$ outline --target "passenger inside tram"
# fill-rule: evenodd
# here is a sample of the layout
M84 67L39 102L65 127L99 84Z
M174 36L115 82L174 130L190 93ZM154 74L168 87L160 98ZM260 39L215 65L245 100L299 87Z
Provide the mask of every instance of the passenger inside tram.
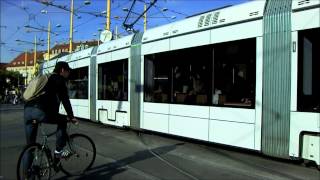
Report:
M253 98L252 100L253 95L252 84L248 81L247 72L247 68L245 64L236 64L232 65L224 64L222 65L223 69L222 71L223 77L222 75L223 78L216 83L216 89L213 95L214 104L226 105L235 106L251 106Z

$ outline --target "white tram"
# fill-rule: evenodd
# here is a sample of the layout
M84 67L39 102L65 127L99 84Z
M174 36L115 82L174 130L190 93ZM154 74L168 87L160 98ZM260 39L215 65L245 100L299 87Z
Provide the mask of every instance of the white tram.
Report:
M320 29L320 0L297 0L269 1L259 0L208 12L176 22L131 35L53 60L43 65L43 72L51 71L56 61L67 61L74 70L70 83L70 96L73 108L77 117L88 119L110 125L153 131L259 151L265 155L282 158L305 159L313 161L320 166L320 43L319 39Z

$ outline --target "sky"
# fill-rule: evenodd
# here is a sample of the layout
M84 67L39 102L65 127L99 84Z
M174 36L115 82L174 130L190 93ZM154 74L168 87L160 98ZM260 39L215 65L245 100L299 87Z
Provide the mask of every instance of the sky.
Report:
M47 32L48 22L51 21L51 41L50 46L52 47L56 44L67 43L69 38L70 16L68 9L70 9L71 0L0 0L0 12L1 36L0 40L1 46L1 54L0 63L7 63L11 61L22 52L33 50L34 46L33 43L35 38L44 46L38 45L36 50L46 50L47 46ZM192 15L228 5L234 5L246 2L251 0L157 0L154 6L151 7L147 13L147 29L153 28L159 26L184 19ZM99 38L99 32L105 28L106 18L102 11L106 11L106 4L107 0L74 0L74 28L73 41L80 42L78 41L94 40ZM134 1L132 0L111 0L111 31L115 32L116 26L120 35L124 36L129 33L123 27L123 23L128 12L122 9L129 9ZM130 24L137 16L143 12L144 1L148 6L153 0L137 0L133 7L133 12L126 23ZM136 30L143 31L143 17L132 27ZM38 1L47 1L64 9L53 6L46 6ZM90 1L90 5L85 5L85 1Z

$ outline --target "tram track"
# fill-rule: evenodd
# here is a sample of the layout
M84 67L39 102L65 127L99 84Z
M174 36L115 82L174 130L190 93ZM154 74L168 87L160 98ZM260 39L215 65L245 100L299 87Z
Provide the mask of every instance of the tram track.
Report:
M113 171L116 169L118 170L125 169L129 169L133 171L135 173L147 179L154 180L160 180L164 178L161 178L134 167L125 163L121 162L118 160L104 154L100 153L97 152L97 156L104 159L109 162L108 164L96 167L94 167L90 170L88 172L85 176L90 176L90 174L94 174L97 172L104 170L109 169ZM156 158L161 161L168 166L183 175L193 180L200 180L200 179L183 170L159 155L159 154L151 149L144 141L140 136L139 138L144 146L145 146L146 150Z
M111 164L110 166L112 167L106 167L112 169L116 168L120 169L125 168L130 169L135 173L142 176L143 177L147 179L154 180L160 180L163 178L160 178L151 174L146 172L127 164L119 162L119 160L113 158L97 152L97 156L99 156L106 160L107 161L111 163L113 163L115 164L114 168ZM108 166L107 164L106 166Z
M163 179L152 174L144 171L133 166L128 164L125 159L127 159L126 158L118 160L105 154L97 152L97 154L95 154L109 163L102 165L94 167L88 171L84 177L90 177L90 175L92 175L103 172L108 171L120 171L124 169L128 169L132 170L135 174L139 175L144 178L152 180L158 180ZM143 146L144 146L145 151L149 153L154 157L164 163L165 165L174 170L185 177L187 178L185 179L199 180L199 178L198 178L186 171L178 167L163 157L158 153L151 148L150 147L143 138L141 134L137 136L139 137L138 138Z
M173 142L164 144L157 139L149 138L148 134L139 131L136 137L131 136L135 133L130 133L130 139L129 136L111 136L121 144L126 144L135 145L136 148L133 149L131 155L130 151L125 150L124 153L130 153L127 155L115 153L122 156L119 158L110 157L108 153L103 153L104 151L96 154L109 162L102 163L104 165L93 167L93 168L86 177L95 177L97 171L105 171L103 173L115 171L115 174L120 173L119 171L130 169L132 173L137 174L137 176L141 176L141 179L174 179L174 176L178 176L182 179L203 179L203 176L198 172L194 173L201 177L199 178L194 174L183 170L184 164L179 164L180 161L193 162L198 164L194 166L209 166L213 168L212 170L217 173L217 177L222 177L225 171L227 170L246 179L284 179L282 180L291 179L299 179L302 177L280 172L276 170L270 171L272 168L262 165L265 163L269 163L262 159L257 162L263 163L261 164L256 164L255 161L251 162L246 160L242 160L233 153L229 154L230 153L212 152L212 148L200 146L202 150L197 152L201 154L202 151L206 154L210 151L212 153L217 153L217 155L209 158L202 155L198 157L198 155L193 156L191 150L184 148L180 149L177 151L175 150L178 145L185 143ZM160 172L166 172L171 170L172 174L164 175L163 177ZM101 135L106 136L114 135L114 131L111 134L103 132ZM153 167L145 165L149 163L153 163ZM171 155L176 157L169 161ZM144 165L137 163L139 161L144 163ZM144 161L150 159L155 159L152 161ZM207 173L208 168L202 172ZM161 166L161 169L156 169ZM165 157L169 154L168 158ZM275 163L276 166L279 163ZM107 175L102 177L107 177Z
M172 163L167 160L163 157L160 156L157 152L153 151L145 141L141 135L141 133L138 137L141 142L145 147L148 151L150 153L155 157L166 164L170 167L176 170L180 173L190 178L191 179L195 180L199 180L198 178L187 172L176 166Z

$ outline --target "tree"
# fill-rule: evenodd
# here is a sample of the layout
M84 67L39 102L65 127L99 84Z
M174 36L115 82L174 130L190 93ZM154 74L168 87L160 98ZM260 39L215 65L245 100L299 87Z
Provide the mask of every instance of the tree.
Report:
M10 90L15 87L18 87L23 84L23 80L24 80L23 76L18 72L9 71L5 70L0 70L0 94L2 94L3 96L5 89L6 89Z

